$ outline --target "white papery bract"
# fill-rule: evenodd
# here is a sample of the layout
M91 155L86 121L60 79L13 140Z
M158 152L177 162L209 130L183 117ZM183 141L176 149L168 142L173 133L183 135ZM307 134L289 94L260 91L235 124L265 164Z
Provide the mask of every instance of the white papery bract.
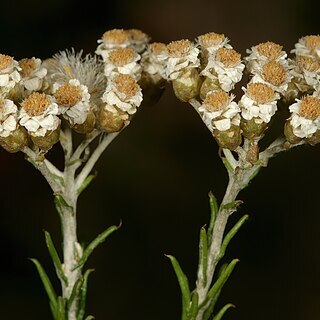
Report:
M34 57L29 59L28 58L20 60L19 62L21 79L20 84L23 85L26 90L31 91L37 91L41 89L42 88L44 79L47 74L47 68L43 67L41 59L39 59Z
M19 66L18 62L11 57L6 55L0 54L0 93L3 94L8 93L21 79L19 72L21 70Z
M6 137L10 136L13 131L17 128L18 114L18 109L14 102L8 99L0 99L0 137Z

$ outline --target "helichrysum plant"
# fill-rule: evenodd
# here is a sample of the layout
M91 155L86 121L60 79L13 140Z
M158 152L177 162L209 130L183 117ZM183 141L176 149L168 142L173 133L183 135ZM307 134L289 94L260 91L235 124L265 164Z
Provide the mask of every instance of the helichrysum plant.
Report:
M95 248L119 227L111 226L101 233L88 246L82 247L77 238L77 199L93 179L92 169L103 152L116 136L128 125L141 104L153 104L160 98L167 82L171 82L175 94L179 100L189 103L199 115L220 147L219 155L228 172L229 180L225 194L220 204L213 194L209 193L211 215L209 225L200 229L198 272L195 287L191 292L187 278L175 257L168 255L178 279L182 294L182 320L220 320L232 304L228 304L216 311L216 303L223 287L237 263L238 258L220 265L229 243L248 218L245 214L225 235L225 229L229 218L243 202L237 199L239 192L246 187L262 167L267 167L270 158L281 152L303 144L315 145L320 142L320 36L306 36L300 39L289 58L281 45L271 42L260 43L247 51L248 55L243 59L223 34L209 33L199 36L195 43L188 40L173 41L167 45L159 42L149 43L150 39L145 33L135 29L128 30L114 29L104 33L100 40L94 56L72 51L63 51L44 61L33 57L17 61L11 56L0 54L0 145L10 153L23 152L28 160L45 178L53 191L56 207L61 220L63 241L62 258L58 254L49 232L45 232L46 243L61 285L59 294L53 287L43 267L36 259L32 259L38 271L48 296L53 318L57 320L90 320L93 316L85 316L86 294L90 269L84 270L85 263ZM268 146L262 148L260 143L267 133L275 114L280 107L288 115L283 124L282 134ZM64 167L61 171L47 159L47 154L55 149L58 144L64 151ZM238 99L231 92L241 81L243 94ZM244 84L242 80L245 71L247 80Z

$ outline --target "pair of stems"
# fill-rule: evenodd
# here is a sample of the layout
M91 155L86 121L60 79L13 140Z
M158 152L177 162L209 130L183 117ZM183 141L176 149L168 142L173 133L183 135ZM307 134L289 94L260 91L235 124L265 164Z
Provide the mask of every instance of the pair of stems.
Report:
M94 151L90 153L89 145L102 134L96 129L87 136L74 150L72 132L68 126L65 130L61 130L60 139L60 143L64 152L64 169L62 172L48 160L41 158L37 152L27 147L23 151L26 155L28 159L41 173L45 177L53 192L56 199L62 199L63 203L57 205L61 221L63 245L63 262L61 263L62 273L57 271L61 284L63 301L68 301L73 294L76 283L82 276L82 265L78 266L83 254L83 249L78 241L77 234L77 201L80 194L90 182L92 178L90 174L95 164L108 146L119 133L110 133L104 136L100 141ZM74 297L67 309L67 320L77 320L79 297Z

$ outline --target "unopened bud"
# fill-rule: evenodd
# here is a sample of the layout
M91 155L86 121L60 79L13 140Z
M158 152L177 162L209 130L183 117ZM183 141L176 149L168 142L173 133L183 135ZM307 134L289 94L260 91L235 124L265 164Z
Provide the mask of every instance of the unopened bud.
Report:
M106 106L101 108L98 115L98 124L100 129L108 133L117 132L121 130L124 126L128 118L128 114L125 112L116 107L107 105Z
M83 124L76 124L72 126L72 129L74 129L74 131L81 134L85 134L89 133L94 129L96 121L96 118L94 113L92 109L90 109L87 115L87 117Z
M230 129L225 131L213 130L213 134L217 142L221 148L225 148L230 150L234 150L240 145L242 141L241 132L240 126L232 125L231 125Z
M221 90L218 79L214 79L214 80L208 77L206 77L201 86L200 91L200 97L203 101L204 100L209 92Z
M299 137L298 137L294 134L292 124L291 126L290 121L286 121L284 128L284 134L286 138L289 143L294 144L298 143L303 139Z
M200 78L198 71L194 68L186 68L185 70L181 72L178 78L172 81L173 83L173 89L176 96L179 100L186 102L192 99L197 97L199 94L201 81Z
M11 153L15 153L22 150L28 143L28 136L26 131L23 127L17 126L16 130L12 131L10 135L7 137L0 137L0 144L6 151Z
M45 151L47 151L52 148L52 146L58 142L60 137L60 125L56 130L46 131L48 132L44 135L46 136L35 136L35 135L31 133L31 139L34 144L42 150Z
M313 146L319 143L320 143L320 130L317 130L312 136L306 139L306 140L308 143L309 144Z
M243 132L243 136L246 138L251 139L249 140L259 137L261 137L266 129L267 129L267 123L265 122L260 123L255 121L255 118L253 118L249 120L242 118L241 121L241 128Z
M259 160L259 147L257 142L253 140L250 140L249 147L247 153L246 159L249 163L254 164Z

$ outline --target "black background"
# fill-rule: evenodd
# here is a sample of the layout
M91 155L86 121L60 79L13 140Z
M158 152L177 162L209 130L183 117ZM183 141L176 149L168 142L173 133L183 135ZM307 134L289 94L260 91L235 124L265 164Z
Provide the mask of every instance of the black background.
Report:
M149 108L142 108L130 125L111 145L97 164L98 177L79 200L79 238L86 243L106 227L122 220L123 227L94 253L88 265L96 269L89 282L88 312L100 319L117 320L180 319L180 295L179 288L170 264L164 253L169 253L178 257L193 289L197 265L198 230L209 220L208 193L211 189L221 200L227 180L226 173L217 155L217 146L206 128L191 107L176 100L169 86L160 102ZM220 303L232 302L238 307L226 314L225 319L268 319L314 320L320 318L320 253L319 165L320 161L319 146L311 147L305 146L277 156L270 164L239 197L246 202L231 220L230 225L242 214L249 213L251 218L230 246L226 259L240 258L240 263L223 291ZM168 1L126 0L100 2L96 1L29 0L25 1L1 1L0 21L1 39L0 52L12 55L17 59L34 56L44 58L66 48L82 49L86 52L93 52L103 32L112 28L139 28L151 35L153 40L167 42L174 39L188 38L193 39L200 34L211 31L227 34L235 49L245 55L245 49L260 42L271 40L284 45L285 50L289 51L300 36L319 33L319 16L315 1L216 1L202 0ZM0 228L1 260L0 287L0 319L51 319L47 299L35 269L26 258L35 256L43 263L51 277L56 277L44 244L43 229L49 230L58 246L61 242L59 222L53 205L51 192L43 178L20 154L12 155L0 150L1 177ZM50 155L57 163L61 162L60 150L53 150ZM271 129L270 134L275 135L276 129Z

